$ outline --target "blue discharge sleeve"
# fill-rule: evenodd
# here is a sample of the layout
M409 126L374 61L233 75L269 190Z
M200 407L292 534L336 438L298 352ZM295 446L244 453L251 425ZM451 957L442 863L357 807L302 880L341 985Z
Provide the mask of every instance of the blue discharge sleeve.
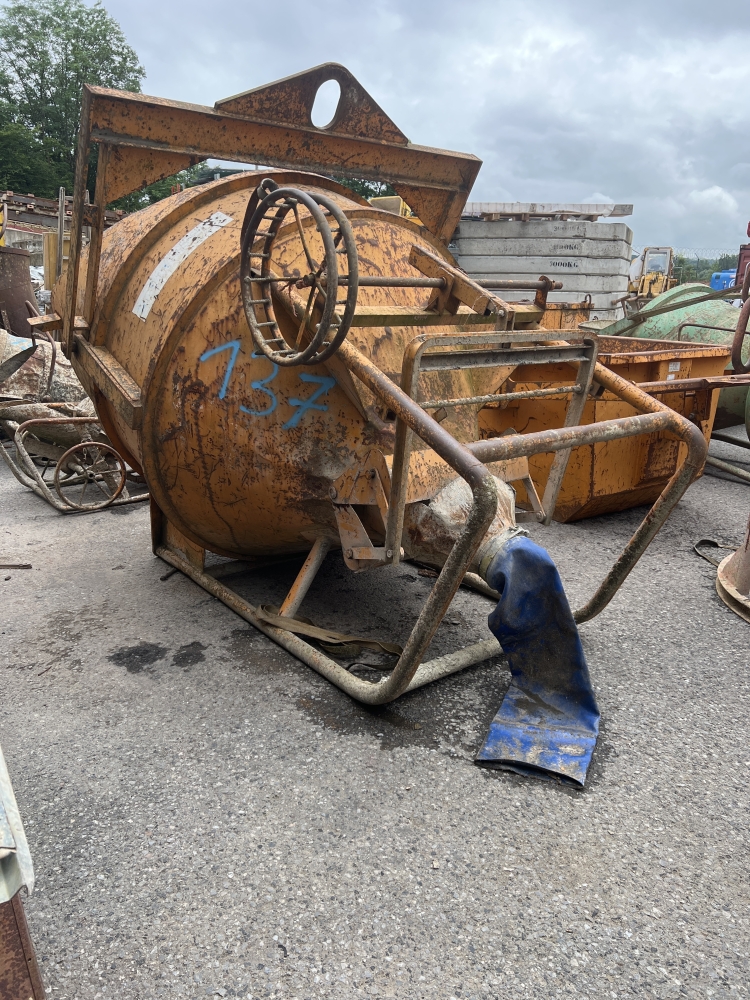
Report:
M476 763L544 776L558 776L583 786L598 734L599 713L578 631L558 571L547 551L526 537L516 536L498 551L486 575L487 583L501 594L497 605L487 621L508 659L513 681L491 725L488 736Z

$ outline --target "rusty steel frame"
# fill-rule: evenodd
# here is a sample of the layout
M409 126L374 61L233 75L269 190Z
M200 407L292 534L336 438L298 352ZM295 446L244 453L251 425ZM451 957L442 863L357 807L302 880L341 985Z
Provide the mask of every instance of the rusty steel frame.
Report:
M578 393L583 392L579 384L536 390L490 394L479 396L450 399L420 401L420 405L425 409L451 408L471 404L484 404L492 402L501 402L524 399L565 396L571 393Z
M504 331L490 334L423 334L416 337L407 346L402 364L401 387L410 398L416 401L420 373L426 369L425 354L431 348L474 348L474 351L461 350L452 352L442 351L427 355L430 366L445 369L462 369L473 364L499 366L526 364L542 364L562 360L579 363L579 371L564 426L573 426L581 416L593 375L597 351L596 338L588 336L574 338L581 343L570 343L572 337L562 344L539 346L539 332L525 333ZM397 418L392 473L391 502L386 530L385 550L392 551L391 562L398 563L404 521L412 432L403 420ZM540 504L540 520L548 524L555 505L570 452L564 449L555 456L545 495ZM510 393L446 400L430 400L418 403L423 409L476 404L510 398ZM555 388L524 393L524 398L559 394L562 390ZM535 509L537 500L535 488L529 479L530 495Z
M149 498L148 492L134 496L120 498L121 488L111 501L96 507L86 508L77 508L66 503L56 497L36 468L35 464L25 448L23 438L36 425L101 425L97 418L64 416L59 418L34 418L26 421L17 428L14 435L14 443L18 454L26 467L26 471L8 455L5 448L0 445L0 453L16 479L23 485L46 501L60 513L90 513L116 506L121 506L142 501Z
M397 415L397 427L385 545L389 563L398 563L405 507L410 435L414 432L472 488L473 505L464 528L443 567L413 629L402 654L391 673L376 683L357 678L301 639L279 638L280 630L264 625L262 630L353 697L370 704L383 704L422 684L475 664L500 651L494 640L475 644L420 666L421 658L461 583L466 579L472 559L497 509L495 480L483 462L507 460L543 452L569 452L574 447L655 432L670 432L687 445L687 455L589 602L574 614L577 622L589 621L608 604L685 491L703 468L708 445L699 429L687 419L596 361L596 339L571 345L566 342L534 348L516 345L539 342L539 332L523 333L505 330L488 334L422 334L410 341L403 356L401 389L371 361L346 340L339 348L336 357ZM482 365L513 359L513 363L531 362L531 358L580 362L586 386L593 380L639 411L639 415L579 427L571 426L525 435L514 435L465 445L458 442L414 400L422 356L428 346L482 347L490 350L457 351L454 358ZM290 289L279 290L279 298L296 319L304 317L304 305ZM454 367L452 353L430 355L433 366ZM244 606L244 617L255 616L251 605L229 592L230 607ZM498 354L500 344L515 343Z
M578 427L567 427L523 435L513 435L463 445L431 418L417 402L388 378L373 362L346 341L337 353L347 368L395 411L398 417L462 477L472 490L472 507L463 530L441 570L393 670L377 682L354 676L330 657L292 633L269 625L258 616L255 607L169 546L159 545L155 554L175 566L282 647L357 700L372 705L386 704L404 693L500 654L502 649L494 637L426 662L420 662L457 590L470 573L470 564L498 508L495 480L483 462L505 460L545 452L557 452L579 446L657 432L670 432L687 445L687 455L588 603L574 615L577 622L589 621L608 604L701 468L708 448L700 430L679 414L641 391L638 387L596 363L594 374L596 381L642 412L637 415ZM293 613L299 605L321 561L322 543L315 545L284 603Z
M435 236L448 242L482 162L473 156L411 145L345 68L329 64L207 108L85 85L77 158L63 324L63 348L70 356L77 334L83 344L93 323L106 205L115 199L208 157L390 181ZM500 653L498 641L491 638L426 663L420 662L459 586L466 579L472 560L497 510L496 481L483 462L544 452L565 452L576 446L657 431L669 431L689 446L687 456L591 600L575 617L586 622L608 603L703 464L707 446L699 430L687 420L594 361L594 379L641 412L638 416L462 445L415 401L406 356L401 389L346 340L337 351L338 359L396 413L398 432L386 546L398 562L403 520L409 435L414 432L470 486L473 503L465 525L441 570L393 670L376 683L355 676L294 634L266 624L246 601L169 544L157 544L156 554L186 574L280 645L358 700L374 705L387 703L407 691ZM477 312L481 287L434 255L421 250L415 265L430 279L450 275L442 297L455 299L455 314L464 293L475 296L467 304ZM340 81L343 95L333 123L323 130L314 127L309 116L318 87L329 78ZM317 541L283 605L286 615L295 613L323 560L326 544ZM491 296L483 300L494 316L474 316L499 332L512 324L514 308ZM82 316L76 316L83 225L92 227ZM86 181L91 143L100 146L94 205L86 205ZM552 284L548 278L532 284L541 303ZM551 346L544 357L567 361L573 356ZM278 295L298 314L299 304L289 289ZM447 323L442 306L434 312L435 323ZM373 317L362 314L360 325L379 325ZM525 339L505 329L503 341ZM447 320L460 325L467 317L452 315ZM583 391L572 398L584 401Z
M106 205L123 196L207 158L213 158L390 182L429 230L446 244L454 231L482 161L476 156L411 144L345 67L330 63L220 102L212 108L99 87L85 85L77 150L62 338L67 357L74 349L74 329L88 331L93 320ZM341 84L341 98L334 120L322 130L312 124L311 111L318 88L332 78ZM92 228L82 317L75 317L84 224ZM94 204L86 204L86 187L91 143L99 146Z

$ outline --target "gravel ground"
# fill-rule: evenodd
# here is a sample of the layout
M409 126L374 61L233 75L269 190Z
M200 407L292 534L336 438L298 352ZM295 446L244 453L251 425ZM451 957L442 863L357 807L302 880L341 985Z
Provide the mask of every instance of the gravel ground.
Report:
M585 790L477 768L472 762L510 679L500 659L421 690L381 710L361 707L264 638L180 574L161 580L167 568L150 553L148 511L140 506L81 517L63 517L20 487L0 465L0 554L33 562L31 571L5 571L2 586L0 736L26 827L39 882L26 907L45 983L52 998L332 997L477 998L739 997L748 994L748 626L723 606L714 592L714 569L691 550L701 536L739 544L750 505L748 487L710 475L694 485L611 605L581 633L602 709L602 733ZM387 639L403 633L431 583L410 567L352 577L333 554L304 610L322 623L353 622ZM639 510L567 526L533 529L557 561L574 607L585 600L645 511ZM436 640L436 651L485 636L491 601L462 590ZM290 563L242 586L276 600L296 568ZM718 457L749 457L730 445L713 445Z

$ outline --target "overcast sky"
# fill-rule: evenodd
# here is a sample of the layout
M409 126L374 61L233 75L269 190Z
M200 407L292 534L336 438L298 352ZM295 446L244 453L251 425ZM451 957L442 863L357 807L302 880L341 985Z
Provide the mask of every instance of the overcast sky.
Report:
M470 198L485 201L615 201L635 204L631 224L637 245L664 244L687 248L734 248L745 241L750 211L750 2L679 0L613 2L603 0L467 0L460 2L303 0L103 0L108 10L118 19L146 69L145 93L206 104L327 61L343 62L413 142L474 153L484 161Z

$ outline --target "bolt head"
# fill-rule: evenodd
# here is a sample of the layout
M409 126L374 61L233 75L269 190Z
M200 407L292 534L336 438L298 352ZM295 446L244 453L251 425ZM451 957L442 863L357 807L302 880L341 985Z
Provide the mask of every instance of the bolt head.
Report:
M393 557L393 551L392 549L388 549L386 552L386 555L389 559Z
M348 559L353 559L353 549L349 548L350 549L347 549L345 554Z
M329 495L331 499L336 499L337 495L338 495L337 490L334 486L331 486L329 490Z

